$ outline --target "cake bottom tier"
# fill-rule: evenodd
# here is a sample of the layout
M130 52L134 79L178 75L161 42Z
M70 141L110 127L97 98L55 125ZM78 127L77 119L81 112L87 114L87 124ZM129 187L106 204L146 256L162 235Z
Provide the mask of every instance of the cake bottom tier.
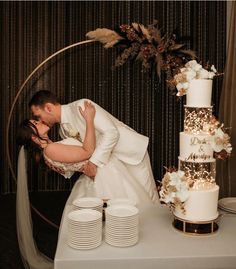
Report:
M185 204L184 209L185 207L185 212L183 212L180 208L176 208L173 213L177 217L184 220L194 222L199 222L210 221L216 219L218 216L218 210L217 212L218 203L219 187L220 186L216 185L210 189L206 190L190 190L189 193L189 197Z

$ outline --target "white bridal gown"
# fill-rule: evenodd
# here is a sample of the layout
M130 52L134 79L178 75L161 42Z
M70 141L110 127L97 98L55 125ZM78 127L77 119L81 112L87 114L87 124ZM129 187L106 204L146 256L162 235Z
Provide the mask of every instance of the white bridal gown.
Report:
M82 197L98 197L102 199L123 198L129 198L133 200L138 204L151 204L152 202L150 195L140 183L130 174L128 170L122 162L115 157L111 155L110 159L108 163L102 167L98 167L96 176L93 180L85 175L81 175L73 187L69 198L66 204L71 204L74 199ZM70 178L74 171L79 171L79 170L85 162L75 163L65 163L53 161L49 159L45 154L44 158L47 164L54 170L61 174L66 178ZM73 145L81 145L81 142L73 138L67 138L56 143L59 143Z
M85 197L92 196L99 197L103 199L122 198L129 198L134 200L139 205L150 204L158 201L156 190L151 184L149 188L150 192L146 191L145 187L132 176L124 164L113 156L111 156L109 162L101 168L97 168L97 173L94 181L85 175L81 175L75 184L67 201L66 206L72 204L73 200L80 197ZM19 154L18 161L17 186L16 213L17 230L18 242L24 267L27 269L53 269L54 265L53 261L44 255L38 250L33 237L33 231L30 206L29 199L27 181L27 165L24 147L22 147ZM71 164L65 163L55 162L44 156L45 160L52 168L60 173L67 178L80 169L84 162ZM68 138L56 143L79 145L81 144L78 140L72 138ZM148 172L145 170L141 177L145 178L146 182L150 181ZM62 218L66 217L63 214Z

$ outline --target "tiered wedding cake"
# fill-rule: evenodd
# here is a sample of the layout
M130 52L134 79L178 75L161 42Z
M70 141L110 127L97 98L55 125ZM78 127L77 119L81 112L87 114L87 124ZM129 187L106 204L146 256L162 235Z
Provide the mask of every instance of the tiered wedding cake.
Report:
M166 204L171 208L176 220L195 224L208 223L212 224L218 216L217 206L218 202L219 187L215 182L216 160L214 157L215 154L222 159L230 155L232 148L229 142L229 136L224 131L223 124L220 124L212 115L211 97L212 95L212 79L216 72L214 65L209 72L195 61L190 61L181 69L179 74L175 75L174 81L178 91L177 96L187 95L186 100L184 122L184 131L180 133L180 149L178 170L172 168L168 169L162 180L162 184L160 192L160 201ZM181 229L184 230L185 226L181 224Z
M205 127L209 125L212 117L211 95L212 89L212 80L200 79L194 79L189 83L189 87L187 93L187 99L185 108L184 131L180 133L180 146L179 169L185 173L185 180L188 181L189 188L188 199L185 201L184 210L179 207L174 208L174 215L181 219L194 222L199 221L208 221L216 219L218 216L217 207L219 188L215 181L215 168L216 162L213 156L213 149L211 145L212 136Z

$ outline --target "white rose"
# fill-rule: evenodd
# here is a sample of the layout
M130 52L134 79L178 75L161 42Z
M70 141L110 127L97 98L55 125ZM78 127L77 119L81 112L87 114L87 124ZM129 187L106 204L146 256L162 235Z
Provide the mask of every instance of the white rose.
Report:
M225 147L226 152L229 154L232 152L232 146L229 142Z
M189 197L189 193L188 189L184 189L176 193L176 197L178 197L179 198L181 202L185 202Z
M197 64L196 60L192 60L188 62L184 65L188 68L191 68L192 70L193 66L197 65Z
M217 128L215 131L215 137L219 137L220 139L224 139L224 136L225 134L221 128Z
M187 90L189 87L189 83L187 82L183 83L182 84L182 88Z
M208 79L208 75L209 77L208 72L208 71L204 69L201 69L197 74L197 78L200 79Z
M208 74L208 78L211 79L213 79L215 75L215 73L213 72L209 72Z
M168 203L172 202L174 201L175 193L172 193L164 194L164 192L162 189L160 192L160 198L161 196L160 201L162 201L167 204Z
M181 181L180 178L179 178L177 173L175 172L171 172L173 173L169 173L170 183L170 185L174 186L178 185Z
M193 66L193 70L197 72L201 70L202 69L202 65L198 64L197 64Z
M190 71L186 72L186 77L187 81L191 81L192 79L196 78L196 72L193 70L188 70Z
M181 186L183 183L182 179L184 178L185 173L182 171L179 170L176 172L169 173L170 183L170 185L174 186L178 189L182 187ZM184 184L186 184L185 181Z
M183 89L183 84L182 83L178 83L176 86L177 90L179 91Z
M223 144L220 144L212 142L211 144L212 148L215 152L220 152L224 149Z
M177 173L180 178L182 178L186 175L185 174L183 171L179 170L178 169Z
M187 68L184 67L180 69L180 72L183 73L187 71Z

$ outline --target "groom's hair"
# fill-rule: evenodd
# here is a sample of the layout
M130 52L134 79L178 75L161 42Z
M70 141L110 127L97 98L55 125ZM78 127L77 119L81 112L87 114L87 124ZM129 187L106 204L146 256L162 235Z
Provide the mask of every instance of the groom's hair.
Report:
M57 99L56 95L51 92L47 90L41 90L37 92L32 96L32 97L28 105L30 109L32 105L42 107L47 103L51 103L55 105L58 104L59 104L58 97Z

